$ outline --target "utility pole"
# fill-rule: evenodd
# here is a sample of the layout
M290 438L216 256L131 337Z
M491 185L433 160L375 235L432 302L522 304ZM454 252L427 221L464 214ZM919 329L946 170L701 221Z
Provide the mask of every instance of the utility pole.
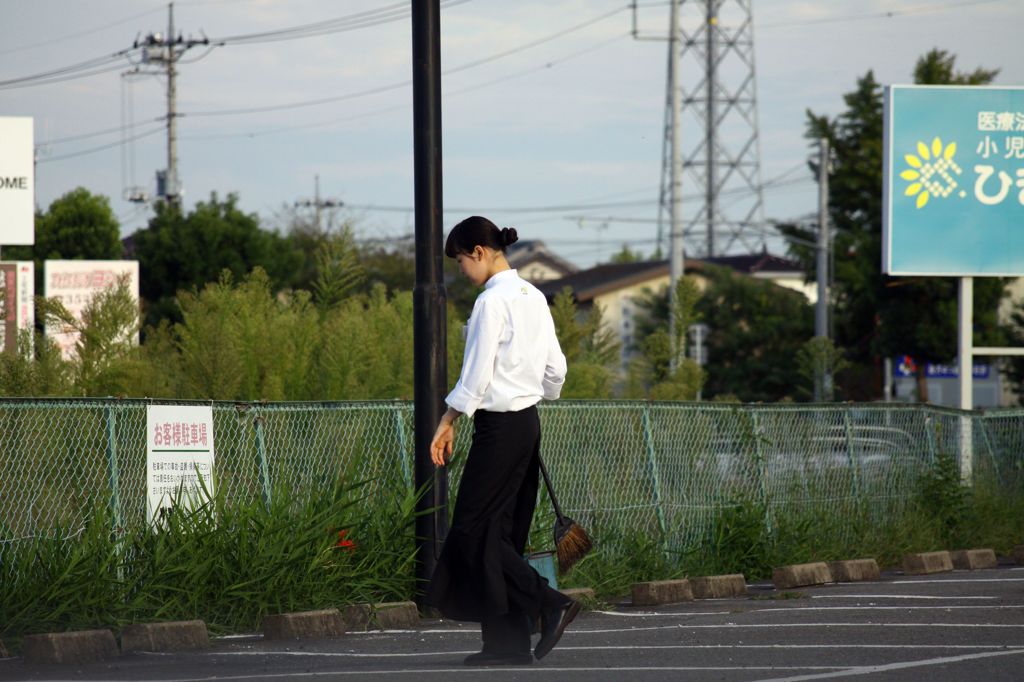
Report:
M705 142L707 148L706 161L706 176L705 193L707 232L706 238L707 250L706 254L709 258L715 256L715 237L718 188L715 150L717 121L715 92L717 55L716 38L718 31L714 30L717 24L718 0L706 0L706 26L705 69L706 91Z
M141 42L136 40L133 47L142 49L142 64L154 64L167 75L167 170L157 172L158 196L162 196L170 206L180 209L182 190L178 173L176 93L177 87L176 80L177 76L176 63L185 52L196 45L206 45L210 42L205 36L202 40L186 39L179 35L175 37L174 12L174 2L168 4L168 34L150 33Z
M322 209L327 208L337 208L345 205L341 200L333 199L321 199L320 191L319 174L315 174L315 191L313 200L301 200L294 203L294 207L314 208L315 214L315 227L317 234L321 233L322 227L321 223Z
M176 58L173 43L175 39L173 1L168 6L167 60L166 64L167 76L167 125L168 129L167 142L167 192L168 202L173 206L180 209L180 188L178 183L177 160L177 150L176 71L175 66Z
M830 247L828 211L828 190L829 142L828 138L819 138L819 195L818 232L816 256L817 301L815 311L815 337L829 338L828 309L828 267ZM830 399L832 382L831 369L825 365L825 358L822 356L815 381L815 401Z
M677 365L682 349L678 347L681 343L676 330L677 283L684 274L685 262L684 237L680 223L681 215L681 190L680 122L682 106L681 91L679 87L679 58L680 30L677 0L672 0L670 14L669 59L669 86L671 107L670 122L670 155L671 161L669 198L670 206L670 231L669 334L671 343L672 363L673 368Z

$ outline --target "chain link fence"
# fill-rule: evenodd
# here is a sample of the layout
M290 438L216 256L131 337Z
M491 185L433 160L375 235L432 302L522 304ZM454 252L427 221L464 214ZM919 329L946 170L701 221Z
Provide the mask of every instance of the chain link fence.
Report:
M771 510L794 509L839 514L855 506L881 516L899 512L908 502L916 482L943 455L972 454L974 477L1002 485L1018 485L1024 477L1024 409L969 413L928 406L883 404L802 405L753 405L578 401L541 404L542 450L566 513L597 533L651 533L663 538L666 550L684 551L697 547L719 510L738 501L751 501ZM389 506L413 486L413 405L403 401L320 403L211 403L81 399L29 400L0 399L0 543L81 527L97 504L111 504L118 525L143 524L146 510L146 406L152 404L213 405L216 485L229 502L285 494L296 496L339 479L366 482L367 504ZM461 422L449 475L453 499L472 434L468 421ZM551 508L543 498L537 512L540 525L551 525Z

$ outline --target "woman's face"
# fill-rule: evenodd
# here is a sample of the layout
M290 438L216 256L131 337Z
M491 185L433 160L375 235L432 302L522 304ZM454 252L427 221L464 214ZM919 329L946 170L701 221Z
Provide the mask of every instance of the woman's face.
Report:
M460 253L456 255L456 260L461 271L475 286L479 286L485 283L489 276L490 265L487 250L480 246L476 246L471 254L464 254Z

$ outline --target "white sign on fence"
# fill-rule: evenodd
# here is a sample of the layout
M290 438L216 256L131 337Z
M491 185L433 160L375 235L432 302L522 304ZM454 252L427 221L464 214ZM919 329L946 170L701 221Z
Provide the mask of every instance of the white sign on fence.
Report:
M132 260L108 260L100 261L78 260L47 260L44 264L44 295L48 298L59 300L76 319L82 320L82 313L95 294L116 284L120 276L128 274L131 293L137 302L139 295L139 262ZM59 328L48 322L45 334L57 343L65 359L74 356L79 336L75 329L61 325ZM137 333L133 341L138 342Z
M147 409L147 521L159 519L163 510L171 508L176 500L190 508L193 502L206 499L206 494L212 496L214 492L213 472L215 455L212 406L150 405Z
M34 218L35 210L34 187L34 142L33 119L29 117L0 117L0 245L34 245Z

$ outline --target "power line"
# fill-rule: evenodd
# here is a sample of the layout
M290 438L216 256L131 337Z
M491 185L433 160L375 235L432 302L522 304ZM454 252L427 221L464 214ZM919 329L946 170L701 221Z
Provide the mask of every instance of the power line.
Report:
M36 163L40 164L73 158L121 146L129 142L145 138L164 131L164 127L160 126L150 130L140 133L131 137L80 151L52 157L47 157L39 159Z
M517 214L540 213L556 213L575 210L598 210L604 208L614 208L630 206L657 206L657 199L644 199L627 201L582 203L528 207L497 207L485 208L477 207L463 208L444 207L443 213L500 213ZM812 178L789 178L795 171L808 168L804 162L800 162L760 185L760 189L773 189L790 185L815 182ZM412 206L361 204L347 204L348 208L376 212L391 212L408 213L414 210ZM655 223L657 219L603 217L597 218L590 216L566 216L570 219L585 218L583 219L613 222L646 222ZM737 187L721 192L723 196L749 193L747 187ZM701 195L684 195L683 199L696 199Z
M622 6L609 12L594 17L588 20L551 34L547 35L514 48L491 55L445 71L442 74L447 75L479 66L532 48L562 37L605 20L625 10L629 6Z
M122 68L121 58L126 56L131 50L129 49L79 62L47 71L20 77L0 81L0 89L10 89L48 84L110 72Z
M403 104L377 109L359 114L320 121L268 129L258 131L189 135L187 139L219 139L239 137L255 138L261 136L306 129L321 127L343 122L351 121L410 108L408 102ZM613 38L548 61L541 65L444 93L445 97L458 96L540 71L547 70L572 59L605 47L628 36L628 32Z
M557 205L537 207L504 207L483 209L479 208L460 208L446 207L442 209L444 213L506 213L510 214L531 213L554 213L573 210L608 208L628 206L648 206L656 204L656 200L631 200L630 201L572 205ZM348 204L348 208L378 212L411 212L415 209L410 206L405 206L362 204Z
M212 42L217 46L290 40L359 29L408 18L411 14L406 2L382 8L319 22L265 32L226 37ZM5 89L50 84L102 74L119 69L120 65L110 65L110 60L127 55L133 50L129 49L47 71L11 79L0 81L0 89ZM68 38L93 33L152 14L158 10L150 10L103 26L28 46L13 48L0 52L2 54L49 45ZM465 3L471 0L440 0L445 8ZM406 8L397 12L398 7Z
M60 43L83 36L92 34L133 21L140 18L162 11L160 7L126 17L120 20L110 22L101 26L74 33L67 34L34 44L18 46L0 50L0 55L10 54L12 53L34 49Z
M1003 2L1003 0L971 0L964 2L958 2L936 6L919 6L902 9L897 9L858 15L850 15L835 17L825 17L814 19L807 19L755 25L757 29L786 27L876 19L938 12L970 6Z
M336 18L281 29L221 38L212 40L216 45L231 45L256 44L306 38L367 28L406 19L411 17L411 9L408 2L402 2L376 9ZM471 0L441 0L440 5L443 10L467 2Z
M335 96L272 105L188 112L180 114L181 116L200 117L254 114L308 107L363 97L409 87L413 81L407 80ZM623 11L626 5L611 12L607 12L582 22L511 49L503 51L442 71L445 76L489 63L516 54L590 26Z
M41 147L49 146L82 140L114 133L119 133L127 130L136 128L139 124L128 124L123 125L60 138L56 138L36 144ZM163 117L153 118L151 122L158 122L163 120Z

